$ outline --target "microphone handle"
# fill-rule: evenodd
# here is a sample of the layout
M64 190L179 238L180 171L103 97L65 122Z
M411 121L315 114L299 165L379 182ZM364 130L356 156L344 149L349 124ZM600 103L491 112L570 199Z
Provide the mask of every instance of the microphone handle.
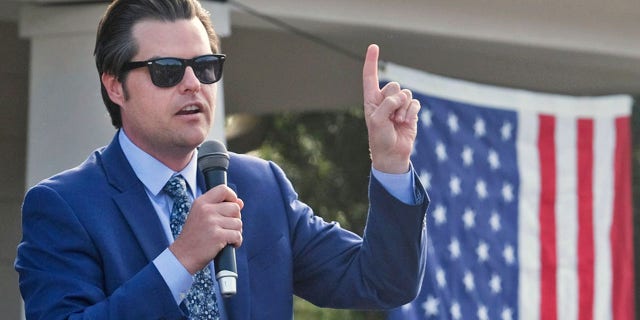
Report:
M235 248L230 245L226 245L216 256L214 259L214 264L216 272L216 279L219 285L221 295L226 298L231 297L237 293L237 278L238 278ZM205 182L208 190L220 184L227 185L227 176L225 168L212 168L203 172L205 178Z
M216 280L218 281L221 295L226 298L231 297L237 293L237 286L236 284L238 275L237 272L236 256L234 247L230 245L226 245L218 254L214 259L214 261L216 272Z
M224 184L225 186L227 183L227 174L226 169L222 168L215 167L210 169L203 172L207 189L208 191L218 185Z

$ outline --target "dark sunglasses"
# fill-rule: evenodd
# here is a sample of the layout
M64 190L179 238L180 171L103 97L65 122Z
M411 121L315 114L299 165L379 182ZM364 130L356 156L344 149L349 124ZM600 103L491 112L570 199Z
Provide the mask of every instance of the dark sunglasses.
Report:
M221 54L208 54L189 59L184 59L169 57L157 58L145 61L136 61L128 62L122 67L122 72L126 72L138 68L148 66L150 76L153 84L159 87L171 87L176 85L182 80L187 66L190 66L199 81L204 84L211 84L219 81L222 75L223 64L227 55Z

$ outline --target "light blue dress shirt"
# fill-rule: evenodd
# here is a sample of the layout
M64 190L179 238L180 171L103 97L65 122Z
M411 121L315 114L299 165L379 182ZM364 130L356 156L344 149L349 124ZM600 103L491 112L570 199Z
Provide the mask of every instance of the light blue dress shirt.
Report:
M165 184L173 175L178 174L182 175L187 183L188 191L192 200L203 194L197 185L197 150L187 166L179 172L174 172L159 161L133 144L124 131L120 130L118 138L124 154L137 176L144 185L147 194L155 209L169 243L174 241L170 227L170 214L173 203L169 196L162 191ZM193 282L193 277L179 261L168 248L152 261L170 289L177 304L181 303L186 296ZM406 174L387 174L372 168L372 173L391 194L403 202L409 204L415 203L414 192L414 179L410 169ZM224 306L224 301L218 290L215 290L222 320L226 320L227 318ZM211 263L212 274L215 274L213 263ZM217 282L214 276L214 284L217 289Z

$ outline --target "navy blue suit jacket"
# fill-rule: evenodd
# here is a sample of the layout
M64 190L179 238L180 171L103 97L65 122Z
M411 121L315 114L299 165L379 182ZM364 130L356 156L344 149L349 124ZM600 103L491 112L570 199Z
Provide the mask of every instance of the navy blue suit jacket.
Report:
M418 205L406 205L393 198L373 177L370 182L370 207L364 240L334 223L328 223L313 214L312 210L300 201L282 171L273 163L248 156L232 154L228 174L228 183L246 204L242 212L244 243L236 252L239 276L237 295L224 301L231 320L266 319L291 319L293 293L317 305L336 308L392 308L412 300L418 292L425 267L426 239L424 221L428 199L421 185L416 185ZM116 136L111 144L95 152L81 165L44 181L28 191L23 204L23 238L19 246L15 265L28 319L185 319L185 312L175 302L169 289L151 261L169 245L153 206L122 152ZM200 174L197 182L203 187L203 179Z

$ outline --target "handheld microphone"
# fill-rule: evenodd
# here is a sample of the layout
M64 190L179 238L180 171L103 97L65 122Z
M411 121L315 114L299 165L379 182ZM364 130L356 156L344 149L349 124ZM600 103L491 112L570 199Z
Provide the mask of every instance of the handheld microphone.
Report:
M227 183L227 171L229 164L229 156L225 147L221 142L213 140L204 142L200 147L198 153L198 164L199 170L203 173L207 191L218 185ZM227 298L236 294L237 290L236 284L238 275L236 261L235 248L230 245L226 245L218 254L214 259L214 263L216 272L216 278L219 284L220 292L223 297Z

